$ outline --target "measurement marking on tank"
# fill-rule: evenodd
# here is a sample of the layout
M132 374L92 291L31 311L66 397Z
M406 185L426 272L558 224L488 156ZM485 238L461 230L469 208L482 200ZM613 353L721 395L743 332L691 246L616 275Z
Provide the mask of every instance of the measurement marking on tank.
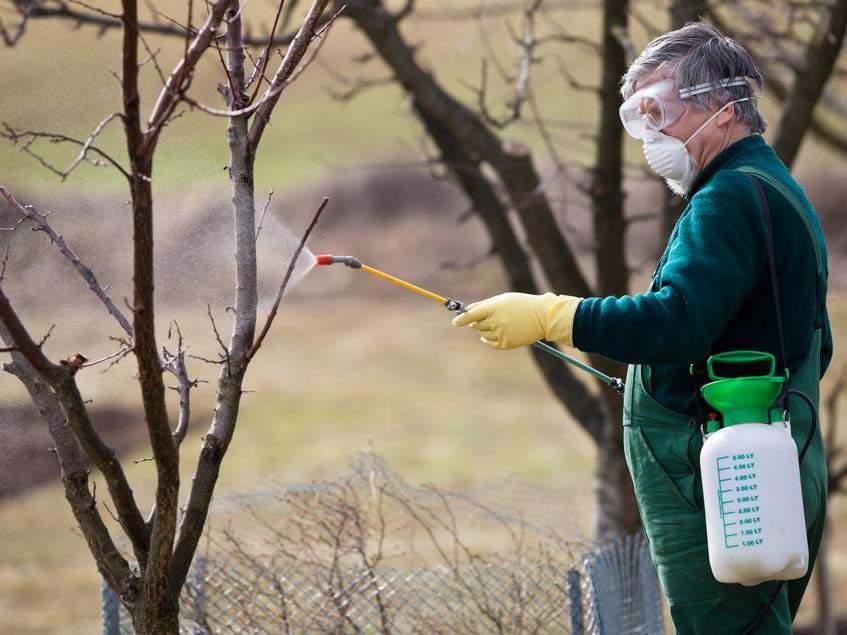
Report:
M758 503L757 484L757 464L755 452L744 452L715 458L718 479L718 508L722 524L722 529L725 548L748 547L756 547L763 543L759 506L751 503Z

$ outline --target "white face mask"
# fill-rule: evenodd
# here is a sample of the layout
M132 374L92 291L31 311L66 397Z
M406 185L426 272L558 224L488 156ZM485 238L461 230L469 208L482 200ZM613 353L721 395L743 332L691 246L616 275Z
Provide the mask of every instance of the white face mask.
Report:
M713 114L696 130L689 137L685 142L660 132L646 129L641 132L644 155L651 169L660 176L664 177L670 188L674 193L682 195L687 194L698 173L698 166L687 150L687 144L713 120L719 113L732 104L749 100L749 97L729 102Z

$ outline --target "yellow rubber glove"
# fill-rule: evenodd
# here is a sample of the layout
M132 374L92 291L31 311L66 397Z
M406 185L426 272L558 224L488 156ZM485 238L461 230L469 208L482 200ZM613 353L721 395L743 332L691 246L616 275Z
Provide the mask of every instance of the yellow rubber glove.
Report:
M548 293L536 295L511 292L498 295L469 305L466 312L456 317L451 323L455 326L469 325L480 333L482 342L499 349L509 349L531 344L540 339L561 343L568 346L573 346L573 324L576 311L582 298L571 296Z

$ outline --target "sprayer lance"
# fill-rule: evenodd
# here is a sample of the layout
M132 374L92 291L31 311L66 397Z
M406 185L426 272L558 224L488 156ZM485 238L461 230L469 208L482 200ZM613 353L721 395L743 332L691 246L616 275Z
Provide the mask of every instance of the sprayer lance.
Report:
M367 265L362 264L359 260L351 256L320 255L316 257L318 265L343 264L353 269L360 269L403 288L438 302L454 313L464 313L467 309L466 305L461 301L439 295ZM537 341L533 345L537 348L596 377L621 394L624 392L624 382L619 378L612 377L581 361L568 355L541 341Z
M318 265L343 264L353 269L360 269L384 280L428 298L437 301L451 311L458 313L464 312L466 308L464 304L457 300L439 295L372 267L362 264L356 257L348 256L320 255L316 257Z

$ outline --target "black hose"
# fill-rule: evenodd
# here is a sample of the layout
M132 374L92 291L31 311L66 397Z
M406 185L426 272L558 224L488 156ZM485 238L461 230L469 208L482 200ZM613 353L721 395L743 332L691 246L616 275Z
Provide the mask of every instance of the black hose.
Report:
M787 389L778 400L780 404L785 403L790 395L794 395L800 398L806 403L812 417L810 429L799 453L799 465L801 466L806 453L812 442L817 430L818 422L818 414L813 402L805 393L795 389ZM753 631L761 622L773 606L786 581L782 579L779 583L766 604L753 621L743 631L742 635L750 635Z

